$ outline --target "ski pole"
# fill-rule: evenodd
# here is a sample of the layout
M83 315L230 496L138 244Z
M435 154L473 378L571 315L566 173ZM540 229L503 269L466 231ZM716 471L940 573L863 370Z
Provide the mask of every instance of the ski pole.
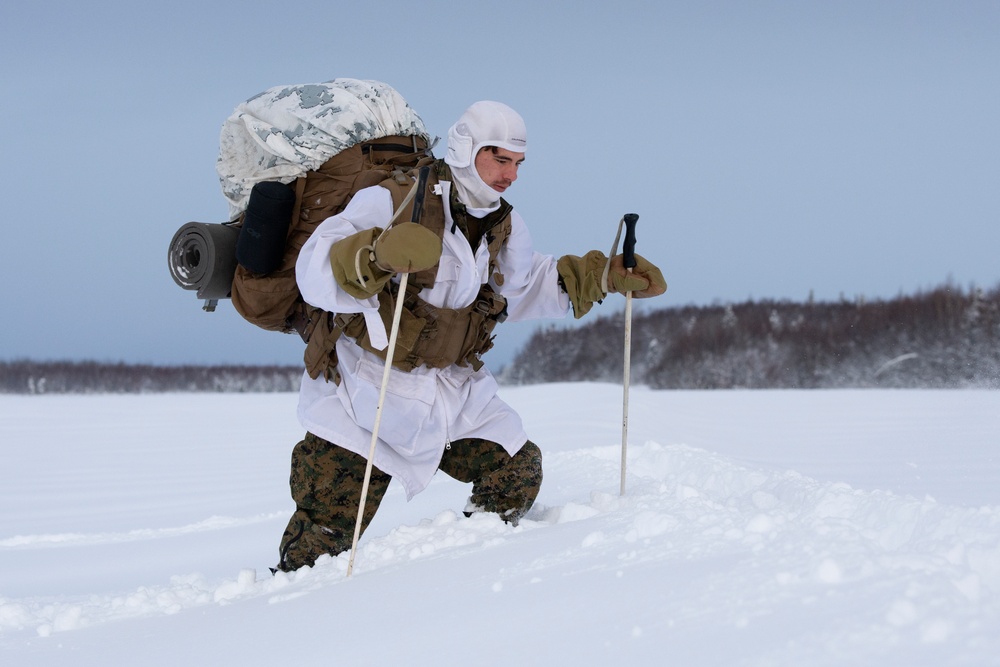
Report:
M392 319L386 357L375 414L371 440L352 543L346 577L351 577L362 526L364 513L380 426L383 407L397 339L409 273L401 273L395 306ZM418 177L411 194L415 192L412 221L419 222L429 168L425 167L420 169ZM399 208L402 209L407 203L408 197Z
M401 316L403 297L408 279L408 273L403 273L400 277L399 285L400 289L396 302L393 317L378 401L376 409L371 441L363 483L349 561L346 576L351 577L363 520L364 512L380 425L382 412Z
M632 321L632 291L628 290L626 294L624 350L622 438L621 467L620 495L624 497L626 486L626 462L629 400L630 370L631 329ZM623 265L630 274L637 263L634 256L635 239L635 228L638 218L638 214L627 214L622 218L626 228L626 233L623 245Z
M626 296L625 322L624 363L621 468L620 495L625 495L629 395L630 375L630 358L632 307L632 291L627 291ZM623 249L623 265L630 274L637 263L634 258L635 234L635 228L639 215L632 213L624 215L619 224L615 239L602 276L602 288L604 292L608 293L608 277L612 258L616 256L623 225L626 231Z

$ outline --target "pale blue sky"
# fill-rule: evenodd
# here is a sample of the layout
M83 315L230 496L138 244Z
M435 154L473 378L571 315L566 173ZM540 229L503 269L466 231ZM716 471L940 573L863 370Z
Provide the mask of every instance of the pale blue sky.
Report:
M256 330L224 303L215 314L204 314L196 297L173 284L166 267L166 246L178 227L189 220L224 221L227 212L214 169L220 125L239 102L271 86L351 77L383 80L398 89L439 137L470 102L489 98L509 103L525 117L529 132L528 160L508 197L527 220L539 252L557 255L609 248L622 213L640 213L637 251L662 266L671 290L643 308L763 299L887 297L953 282L993 287L1000 282L1000 1L682 2L346 2L37 2L0 8L3 230L0 252L0 359L85 359L158 363L299 363L302 347L296 338ZM535 326L502 327L491 365L503 364ZM623 303L612 297L594 313L614 314Z

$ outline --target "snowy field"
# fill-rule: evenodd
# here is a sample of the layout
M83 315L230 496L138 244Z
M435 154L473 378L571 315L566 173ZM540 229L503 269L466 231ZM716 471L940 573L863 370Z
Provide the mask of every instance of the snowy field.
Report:
M1000 391L736 391L690 392L631 390L627 493L619 497L621 387L607 384L560 384L503 389L502 396L521 411L532 438L544 451L546 476L537 506L515 529L490 516L462 516L468 486L441 475L409 504L394 484L360 546L353 577L345 579L347 557L323 558L315 568L272 577L278 540L292 507L287 488L288 455L299 438L294 395L0 396L0 500L0 660L5 665L700 665L1000 665Z

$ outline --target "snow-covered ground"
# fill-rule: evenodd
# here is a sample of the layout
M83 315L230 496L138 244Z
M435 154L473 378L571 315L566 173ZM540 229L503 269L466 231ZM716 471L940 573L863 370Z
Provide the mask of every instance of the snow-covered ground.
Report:
M811 665L1000 665L1000 392L978 391L631 391L627 493L619 497L622 387L604 384L559 384L503 389L503 396L521 411L533 440L544 449L546 476L538 504L515 529L490 516L462 516L468 486L441 475L409 504L394 484L360 546L352 578L344 578L348 557L324 558L312 569L271 577L278 540L292 507L287 488L288 454L300 436L293 395L0 396L0 660L5 665Z

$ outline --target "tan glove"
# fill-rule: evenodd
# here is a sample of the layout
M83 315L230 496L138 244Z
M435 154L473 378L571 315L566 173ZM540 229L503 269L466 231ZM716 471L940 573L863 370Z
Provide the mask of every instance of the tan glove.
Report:
M589 312L595 302L601 301L606 295L601 286L601 280L607 261L606 255L600 251L594 250L581 257L566 254L557 261L557 270L574 309L574 317L578 319ZM640 256L635 254L637 265L630 274L624 267L622 255L617 255L612 260L608 278L609 291L619 293L632 292L634 296L641 298L659 295L666 291L666 284L659 269Z
M365 230L334 243L330 251L330 261L334 276L339 285L353 297L361 299L368 298L382 290L394 273L415 272L425 270L438 264L442 249L441 239L433 232L416 223L409 222L395 225L383 234L380 228Z
M375 263L379 268L396 273L406 273L423 271L438 264L442 251L442 241L435 233L419 224L412 222L404 222L392 227L375 242Z
M620 254L612 258L608 277L609 291L620 293L631 291L634 298L647 298L662 295L668 288L660 269L638 254L634 254L636 265L630 273L624 266L624 256ZM646 281L646 286L639 289L632 287L624 288L619 279L627 279L631 285L636 277Z
M381 291L392 275L392 271L386 271L376 266L370 259L372 245L382 230L376 228L356 233L333 244L329 252L331 266L335 280L350 295L359 299L366 299ZM356 264L355 260L359 251L362 255ZM361 270L360 276L357 269Z

